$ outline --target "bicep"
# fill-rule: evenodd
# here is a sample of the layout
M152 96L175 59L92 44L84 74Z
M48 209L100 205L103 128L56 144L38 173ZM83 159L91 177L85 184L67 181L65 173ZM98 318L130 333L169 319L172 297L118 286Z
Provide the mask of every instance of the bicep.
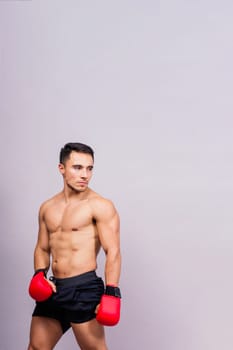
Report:
M44 217L43 211L41 210L39 214L39 226L37 244L37 248L43 250L49 250L49 236L46 224Z
M109 206L102 209L97 218L96 221L97 228L100 241L101 245L106 253L108 251L111 249L119 249L120 241L120 221L119 216L116 210L113 205L109 205Z

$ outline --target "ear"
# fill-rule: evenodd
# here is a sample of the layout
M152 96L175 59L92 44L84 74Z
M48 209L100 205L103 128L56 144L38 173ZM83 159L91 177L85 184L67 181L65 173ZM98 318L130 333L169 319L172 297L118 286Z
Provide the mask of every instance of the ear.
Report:
M61 174L63 175L65 170L65 168L63 164L61 163L59 163L58 168Z

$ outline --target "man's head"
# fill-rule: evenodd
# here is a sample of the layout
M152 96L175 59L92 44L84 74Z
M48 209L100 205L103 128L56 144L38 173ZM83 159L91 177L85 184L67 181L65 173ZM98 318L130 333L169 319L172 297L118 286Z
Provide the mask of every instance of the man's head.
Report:
M90 180L92 176L93 165L94 161L94 153L91 147L81 143L68 143L60 150L60 157L59 170L63 177L65 186L74 192L82 192L86 190L88 186Z
M61 150L59 159L61 164L65 165L66 160L69 159L71 152L74 151L80 153L90 154L92 157L94 162L94 153L93 149L89 146L85 144L81 143L68 143L64 145L64 146Z

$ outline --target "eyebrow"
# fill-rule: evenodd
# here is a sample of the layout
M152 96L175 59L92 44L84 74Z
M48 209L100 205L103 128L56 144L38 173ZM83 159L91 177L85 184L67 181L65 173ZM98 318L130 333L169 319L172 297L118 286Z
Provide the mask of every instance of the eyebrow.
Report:
M73 164L72 167L81 167L84 168L82 167L86 167L85 166L81 164ZM86 166L87 169L88 168L92 168L95 166L91 165L90 165Z

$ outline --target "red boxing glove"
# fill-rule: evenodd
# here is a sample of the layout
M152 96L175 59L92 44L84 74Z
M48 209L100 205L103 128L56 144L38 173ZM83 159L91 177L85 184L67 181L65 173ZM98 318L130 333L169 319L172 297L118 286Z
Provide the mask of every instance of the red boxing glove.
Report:
M106 288L105 293L106 294L102 295L98 311L96 317L97 321L103 325L108 326L113 326L117 324L119 322L120 318L121 295L120 290L118 287L111 286L107 285Z
M46 269L40 269L36 271L30 282L29 289L29 293L32 298L39 302L45 301L46 300L51 296L53 292L52 288L45 278L46 276Z

